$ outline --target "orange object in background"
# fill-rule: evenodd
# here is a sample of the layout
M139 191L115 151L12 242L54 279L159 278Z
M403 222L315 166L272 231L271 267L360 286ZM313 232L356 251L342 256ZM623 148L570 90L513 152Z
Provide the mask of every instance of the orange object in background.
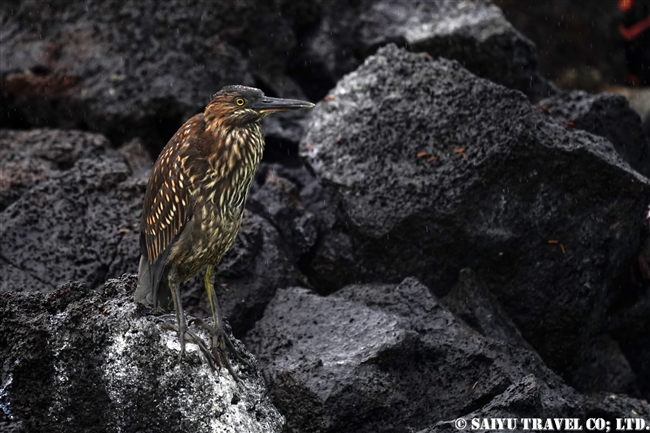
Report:
M650 28L650 15L648 17L641 21L629 27L625 27L621 23L618 28L620 33L625 39L629 41L633 40L646 30Z
M619 0L618 5L619 10L623 12L626 12L630 10L633 6L633 0Z

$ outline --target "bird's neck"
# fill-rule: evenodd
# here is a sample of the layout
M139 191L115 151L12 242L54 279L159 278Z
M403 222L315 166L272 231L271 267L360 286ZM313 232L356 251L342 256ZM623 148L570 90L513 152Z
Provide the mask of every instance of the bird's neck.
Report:
M225 177L234 170L243 169L255 171L261 159L264 148L264 137L260 126L257 122L243 127L231 127L225 126L221 128L207 129L207 133L213 135L212 139L206 141L210 143L212 148L208 150L208 162L212 170L220 177Z
M208 201L219 205L220 211L241 214L252 180L261 160L264 146L264 138L260 124L253 124L242 127L206 128L204 134L211 134L203 137L201 153L204 161L207 163L205 167L206 172L197 188L204 190L201 194L208 197Z

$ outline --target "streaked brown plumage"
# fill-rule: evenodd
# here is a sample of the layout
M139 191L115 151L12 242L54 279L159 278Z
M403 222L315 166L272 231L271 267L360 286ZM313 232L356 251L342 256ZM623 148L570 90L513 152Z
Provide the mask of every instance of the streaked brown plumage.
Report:
M242 86L226 86L215 95L202 113L195 115L180 128L164 148L154 165L145 194L140 238L141 254L138 285L134 296L136 300L158 306L168 306L170 294L176 311L178 327L170 326L179 332L182 357L186 340L197 343L212 365L225 365L235 378L225 353L226 345L238 356L224 332L212 282L212 271L232 245L240 227L246 198L255 172L261 160L264 147L264 138L260 123L261 119L272 112L311 108L313 104L301 101L265 97L259 89ZM211 351L198 336L188 329L180 301L177 285L191 278L204 267L207 267L204 281L212 311L214 325L210 328L201 321L196 321L211 332Z

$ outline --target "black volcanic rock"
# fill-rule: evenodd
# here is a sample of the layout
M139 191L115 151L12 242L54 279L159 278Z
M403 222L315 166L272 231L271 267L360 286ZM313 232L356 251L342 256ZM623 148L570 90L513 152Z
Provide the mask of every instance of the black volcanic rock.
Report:
M608 322L608 332L616 342L616 346L620 351L614 353L619 357L621 352L637 377L637 381L642 397L650 401L650 290L646 290L639 294L639 299L633 304L612 313ZM618 375L625 380L625 376Z
M460 271L458 281L449 292L441 301L452 313L482 335L489 338L507 343L517 347L533 350L521 335L516 327L510 320L497 301L489 292L471 269L464 269Z
M310 266L318 281L330 290L358 281L396 282L409 275L416 276L441 296L450 290L461 267L472 267L525 337L552 368L565 372L580 364L586 355L588 341L603 321L608 306L606 292L638 248L638 226L650 192L650 183L624 163L607 139L558 125L528 103L524 95L471 75L456 62L408 53L392 45L381 49L357 70L345 77L312 114L312 125L300 148L334 204L338 219L331 230L342 250L333 249L324 236ZM337 272L318 273L335 268Z
M604 83L624 83L627 70L624 44L617 27L622 21L622 15L616 2L583 0L523 1L515 0L494 0L510 23L536 44L538 56L540 73L563 88L579 88L589 91L595 91ZM639 6L643 9L643 2L634 2Z
M461 2L453 0L414 2L396 2L388 0L365 0L351 3L327 2L322 5L322 17L318 23L307 31L293 62L295 69L303 74L292 73L311 97L322 97L343 75L357 68L367 56L373 54L377 48L392 42L415 52L424 51L434 57L442 57L457 60L475 74L506 86L520 90L534 100L551 95L557 90L537 73L534 45L505 19L500 9L487 1L475 1Z
M562 123L572 122L574 127L608 139L626 162L636 170L646 176L650 177L650 138L644 130L640 117L632 108L624 96L608 93L594 95L581 91L573 91L563 93L540 101L539 104L547 108L552 116Z
M593 423L600 418L611 431L620 431L616 425L625 426L625 419L632 419L632 423L639 419L649 419L650 411L646 401L640 400L617 394L596 394L587 397L581 396L578 401L567 402L563 396L531 375L512 385L502 394L488 403L482 408L461 417L467 424L467 428L476 431L491 431L495 430L524 431L535 430L533 422L537 422L546 430L573 431L594 428L592 423L587 427L589 420ZM456 420L444 420L417 433L451 433L459 431ZM504 421L504 428L499 428L497 419ZM516 424L505 424L505 419L515 420ZM491 427L491 423L495 423L495 428Z
M432 425L449 423L458 417L495 416L499 413L508 413L515 417L562 417L583 418L589 409L584 399L547 368L535 353L478 334L441 305L427 288L414 279L409 278L397 285L353 285L325 298L302 288L280 290L254 329L247 337L247 345L256 355L271 384L271 393L274 403L287 418L286 432L412 432ZM623 407L634 408L644 415L643 402L631 399Z
M111 144L103 136L74 131L66 131L41 129L26 131L0 130L0 168L2 175L0 179L0 212L5 209L26 191L43 180L50 179L59 175L64 171L69 169L81 158L95 158L106 153Z
M29 432L104 432L108 431L177 432L185 431L202 432L227 431L268 433L282 431L282 417L266 396L263 379L255 368L245 368L231 360L243 384L238 385L225 369L218 373L212 370L196 345L188 342L185 359L179 361L180 346L176 332L161 329L161 323L174 321L174 315L154 316L151 310L133 302L131 293L136 283L134 276L117 280L108 280L103 295L80 283L67 284L50 294L0 293L0 358L4 362L1 376L3 387L0 397L4 418L0 423L0 429L14 428ZM252 366L256 362L240 343L234 340L237 349Z
M6 158L3 165L14 199L1 213L0 275L2 275L2 290L51 291L58 285L73 280L84 282L91 287L101 286L107 277L109 268L118 276L125 272L137 272L138 253L124 251L120 244L137 230L146 177L134 178L122 155L109 147L107 139L99 135L75 131L34 130L27 132L2 132L3 152Z
M284 8L292 9L280 3L173 1L162 4L124 0L46 4L25 2L3 4L0 8L0 19L4 29L0 62L0 92L2 103L0 124L12 126L53 126L96 130L117 141L124 137L139 136L152 148L160 149L183 121L202 109L212 94L227 84L259 85L277 93L290 86L284 72L287 56L295 42L291 22L282 13Z
M292 259L296 262L314 246L318 236L318 223L316 217L304 207L299 194L298 186L290 180L280 176L271 170L267 172L262 186L251 196L247 206L258 214L272 222L288 245L290 254L295 255Z

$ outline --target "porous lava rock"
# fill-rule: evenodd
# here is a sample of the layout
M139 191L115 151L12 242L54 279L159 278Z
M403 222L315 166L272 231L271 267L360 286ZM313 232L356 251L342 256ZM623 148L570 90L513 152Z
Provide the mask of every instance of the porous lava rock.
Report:
M147 432L254 432L265 433L282 431L283 419L266 395L263 379L255 367L256 362L239 341L234 340L237 350L254 367L246 367L231 360L242 383L237 383L224 368L219 372L213 371L196 345L188 342L185 357L179 361L180 346L176 332L162 329L161 324L175 321L172 314L157 316L149 309L133 302L132 291L136 283L135 275L116 280L108 280L102 295L80 283L65 284L50 294L9 292L0 295L0 358L3 362L1 403L4 416L2 427L20 429L24 431L73 432L138 431Z
M641 117L631 108L625 96L608 93L594 95L581 91L572 91L562 93L540 101L539 104L547 109L552 117L560 122L608 139L626 162L640 173L647 177L650 176L650 138L643 128Z
M388 0L365 0L351 3L324 2L321 7L320 19L302 34L296 54L290 62L300 74L294 73L295 78L311 97L322 97L343 75L356 69L365 58L387 43L395 43L414 52L425 52L434 57L444 57L458 61L475 74L506 86L520 90L534 100L549 96L557 91L537 71L535 46L506 20L500 9L488 1L467 1L445 0L418 2L396 2Z
M117 142L127 137L139 136L152 149L159 151L183 121L202 109L213 94L225 84L259 85L276 93L298 89L284 73L288 52L296 42L291 23L293 6L284 3L172 1L163 4L124 0L68 2L47 4L24 2L2 4L0 14L4 29L0 65L1 124L16 127L50 126L96 130Z
M650 183L621 159L609 141L594 135L557 124L530 104L523 94L472 75L457 62L409 53L392 44L379 50L356 71L346 76L313 111L311 126L300 148L336 208L336 221L329 236L323 236L309 266L314 279L330 291L355 282L397 282L409 275L417 276L441 297L451 289L461 268L468 267L474 270L528 341L555 371L567 372L584 361L590 338L605 320L611 286L639 246L638 226L650 193Z
M586 400L547 368L536 353L480 334L457 318L439 302L429 289L413 278L407 278L399 284L369 284L348 286L326 298L306 289L297 287L280 290L247 338L247 345L257 357L270 383L272 400L287 419L286 432L413 432L433 425L444 426L461 417L497 417L578 418L583 419L591 412ZM650 412L641 401L630 399L621 407L638 410L641 415ZM618 416L624 416L624 410L617 410Z
M1 212L0 274L2 278L1 291L52 291L56 286L69 281L81 281L92 287L101 286L107 278L109 269L118 276L125 272L136 272L138 256L135 251L125 251L120 244L137 230L146 177L134 177L123 156L111 147L107 139L101 135L78 131L46 130L3 131L0 136L0 143L3 155L3 178L8 185L6 205Z

